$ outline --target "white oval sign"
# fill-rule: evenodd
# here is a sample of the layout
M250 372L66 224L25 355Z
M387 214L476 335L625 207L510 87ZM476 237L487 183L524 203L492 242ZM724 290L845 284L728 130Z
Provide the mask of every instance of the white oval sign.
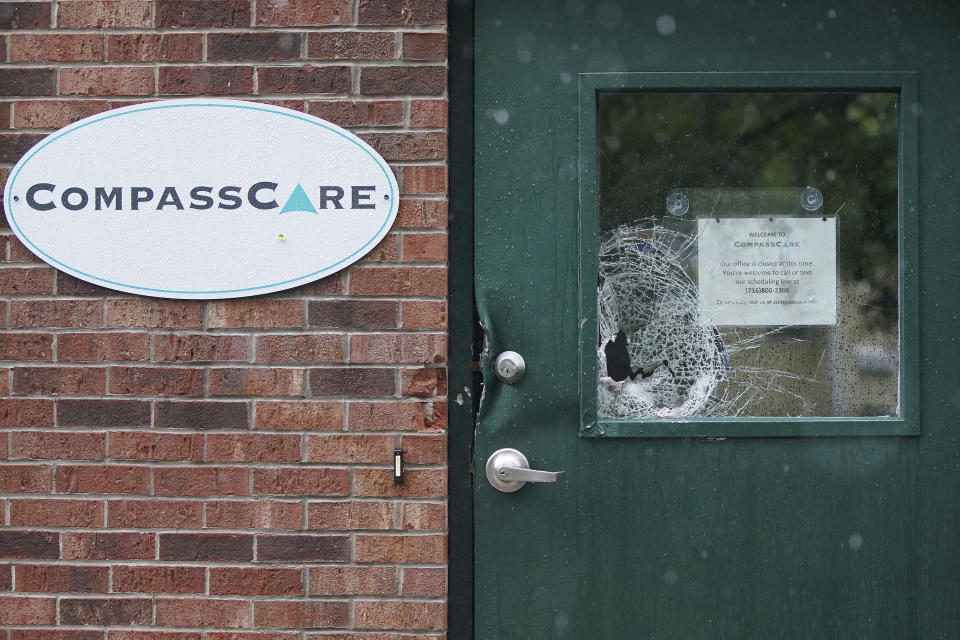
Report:
M231 298L270 293L314 281L348 266L374 248L395 222L400 192L388 164L370 146L351 133L321 119L280 107L234 100L188 99L141 104L87 117L48 136L25 154L9 175L4 196L10 226L27 247L50 265L91 283L126 292L168 298Z

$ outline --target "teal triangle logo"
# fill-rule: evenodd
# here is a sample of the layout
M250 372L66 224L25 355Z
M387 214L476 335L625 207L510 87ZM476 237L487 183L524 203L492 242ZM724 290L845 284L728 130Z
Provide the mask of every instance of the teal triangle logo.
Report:
M317 211L300 184L298 183L290 196L284 205L280 213L281 214L294 211L311 212L318 215Z

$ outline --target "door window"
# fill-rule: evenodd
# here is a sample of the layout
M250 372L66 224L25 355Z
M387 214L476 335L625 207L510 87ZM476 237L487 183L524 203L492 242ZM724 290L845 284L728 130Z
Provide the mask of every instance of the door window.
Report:
M799 420L847 418L902 420L902 279L901 94L899 90L654 90L618 86L595 91L595 183L585 190L596 199L582 211L584 227L596 228L595 245L585 246L596 284L592 349L583 344L583 361L591 360L595 398L595 408L586 403L584 427L617 421L619 429L640 423L702 419L786 418Z

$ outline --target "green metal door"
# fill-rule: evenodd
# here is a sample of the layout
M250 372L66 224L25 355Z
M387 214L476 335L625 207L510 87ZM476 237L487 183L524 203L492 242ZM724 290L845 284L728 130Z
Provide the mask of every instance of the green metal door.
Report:
M956 254L960 120L960 11L953 2L650 2L562 0L479 0L475 10L475 296L485 334L484 391L476 426L474 468L476 638L895 639L960 637L960 399L956 332L960 275ZM529 482L516 492L499 492L484 477L490 454L508 446L524 453L534 469L567 472L558 483ZM521 353L527 372L515 385L496 379L492 361L506 349ZM774 306L736 316L704 308L706 295ZM755 258L781 240L809 269L802 271L781 252L776 274ZM707 272L721 263L741 269L728 283L708 283Z

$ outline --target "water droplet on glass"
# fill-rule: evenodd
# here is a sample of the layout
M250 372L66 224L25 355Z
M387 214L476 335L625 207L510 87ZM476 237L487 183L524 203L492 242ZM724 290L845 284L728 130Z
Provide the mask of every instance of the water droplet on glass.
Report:
M848 541L848 545L851 551L857 552L862 546L863 544L863 538L861 534L857 533L852 533L849 537Z
M656 21L656 28L659 34L663 36L670 36L674 34L676 30L676 21L671 15L665 14L658 17Z

